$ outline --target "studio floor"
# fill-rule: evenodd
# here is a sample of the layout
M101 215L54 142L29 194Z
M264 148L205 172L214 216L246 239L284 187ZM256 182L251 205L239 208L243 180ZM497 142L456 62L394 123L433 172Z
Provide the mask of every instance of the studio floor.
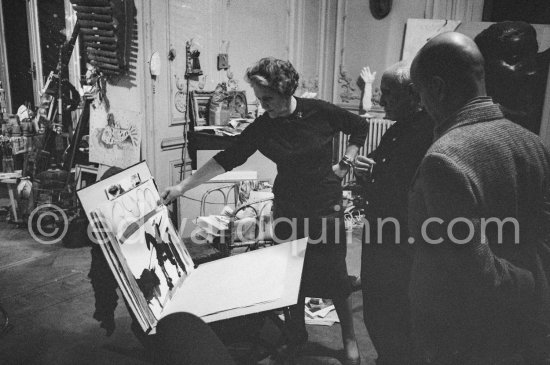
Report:
M0 304L7 311L12 329L0 337L0 364L152 364L149 356L130 330L131 319L125 306L120 299L115 314L116 328L110 338L92 317L94 310L94 297L88 274L90 266L90 246L80 247L77 243L70 248L60 244L47 245L35 242L25 227L19 227L2 219L0 223ZM309 341L298 360L298 364L339 364L342 359L342 345L339 324L331 326L316 326L308 325ZM363 364L373 364L376 354L363 323L361 293L356 291L353 295L353 313ZM360 246L358 232L354 232L352 243L348 245L348 266L350 274L358 275L360 267ZM270 364L270 359L264 359L261 364ZM0 199L1 206L5 199Z

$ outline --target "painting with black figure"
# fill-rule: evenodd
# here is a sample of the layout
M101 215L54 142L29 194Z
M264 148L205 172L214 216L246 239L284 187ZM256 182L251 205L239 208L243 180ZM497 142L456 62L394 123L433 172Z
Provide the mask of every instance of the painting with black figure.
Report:
M152 179L142 182L135 175L122 179L117 183L109 185L108 194L109 200L96 208L105 218L128 264L130 270L147 300L148 304L155 315L159 316L166 303L171 297L173 292L187 276L188 267L193 267L191 257L181 242L170 221L167 207L161 204L161 200L157 189Z
M167 206L163 204L155 182L145 162L141 162L80 190L77 194L93 228L95 242L99 244L123 295L143 330L150 334L155 332L156 325L161 318L175 312L187 312L197 315L207 322L215 321L296 304L307 240L299 240L229 257L195 267L191 257L180 236L172 224Z

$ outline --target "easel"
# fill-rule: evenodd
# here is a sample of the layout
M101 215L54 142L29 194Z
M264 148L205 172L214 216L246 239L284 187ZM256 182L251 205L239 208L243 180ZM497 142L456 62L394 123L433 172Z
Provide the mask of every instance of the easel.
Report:
M71 57L80 30L80 26L77 20L70 39L60 47L59 52L58 64L55 71L51 71L44 87L42 90L42 95L47 94L49 87L54 88L55 97L50 100L47 117L48 124L44 133L43 147L37 152L36 162L46 159L46 166L40 166L39 171L47 169L49 166L51 153L48 149L52 138L56 138L62 131L63 126L66 122L64 114L64 92L68 86L70 92L77 93L76 89L68 82L67 75L67 65ZM69 164L64 164L64 169L68 171L70 176L70 170L74 159L74 155ZM79 142L82 136L77 136ZM58 150L58 145L53 148ZM67 178L67 185L70 179ZM42 157L46 155L47 159ZM58 85L54 85L55 81ZM75 138L73 134L73 142ZM82 114L79 123L82 119Z

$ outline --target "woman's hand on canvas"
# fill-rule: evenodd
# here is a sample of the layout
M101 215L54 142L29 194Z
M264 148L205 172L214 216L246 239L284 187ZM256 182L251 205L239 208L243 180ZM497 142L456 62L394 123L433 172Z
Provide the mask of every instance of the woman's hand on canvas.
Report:
M163 204L167 204L176 198L182 196L184 192L180 184L168 187L162 192L161 197L163 200Z

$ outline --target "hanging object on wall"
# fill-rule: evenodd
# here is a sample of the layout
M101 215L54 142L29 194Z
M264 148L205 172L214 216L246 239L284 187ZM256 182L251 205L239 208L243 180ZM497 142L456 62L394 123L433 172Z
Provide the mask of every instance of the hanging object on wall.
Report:
M158 52L154 52L151 56L149 63L150 72L151 76L153 82L152 87L153 94L157 93L156 92L156 81L161 72L161 61L160 56Z
M392 4L392 0L369 0L369 5L371 13L375 19L382 19L388 15L391 10Z
M218 71L221 70L227 70L229 67L228 54L228 50L230 42L228 41L222 40L217 58L217 67Z
M170 51L169 49L168 57L169 61L173 61L176 57L176 48L171 45L170 46Z
M202 75L203 71L202 72L199 59L200 51L194 47L197 46L193 43L193 39L186 42L186 77L196 77Z
M175 94L174 99L175 108L181 113L185 113L187 109L187 97L185 81L184 79L175 75L174 75L176 79L176 86L178 90Z
M90 109L89 156L89 161L105 165L125 168L139 162L140 158L140 149L141 133L140 122L141 118L139 112L128 110L116 109L112 107L107 111L104 104L102 104Z
M132 35L134 28L134 17L136 12L133 0L70 0L77 15L81 38L85 51L85 56L88 62L98 68L103 74L108 76L125 74L129 67Z

